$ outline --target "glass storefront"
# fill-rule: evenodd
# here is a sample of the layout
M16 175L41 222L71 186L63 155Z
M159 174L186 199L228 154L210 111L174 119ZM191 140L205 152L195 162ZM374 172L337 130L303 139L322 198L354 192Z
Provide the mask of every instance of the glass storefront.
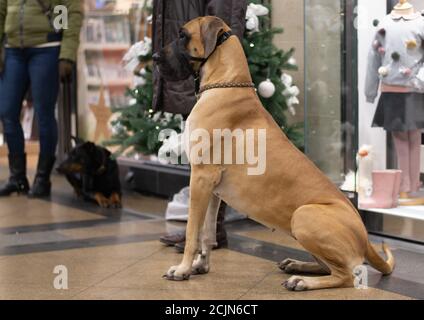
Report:
M424 238L424 194L421 181L424 170L424 157L420 156L423 150L421 112L424 108L424 97L419 87L424 70L424 30L421 26L424 1L410 1L402 4L395 0L357 1L305 0L305 31L305 71L304 75L305 91L305 149L307 154L327 176L353 199L353 194L357 195L355 202L360 209L369 230L376 233L422 242ZM370 97L373 92L376 97Z

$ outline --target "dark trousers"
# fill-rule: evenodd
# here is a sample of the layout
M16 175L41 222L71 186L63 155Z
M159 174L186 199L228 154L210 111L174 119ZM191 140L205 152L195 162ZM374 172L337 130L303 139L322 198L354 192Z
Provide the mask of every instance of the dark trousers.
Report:
M58 70L60 47L50 47L46 48L6 48L5 63L3 72L0 76L0 118L3 123L4 133L9 150L9 153L19 155L25 153L25 144L23 130L20 121L21 110L24 97L29 87L31 87L33 102L39 126L40 153L47 156L51 156L55 155L58 137L58 130L55 115L55 107L57 100L59 88L59 70Z

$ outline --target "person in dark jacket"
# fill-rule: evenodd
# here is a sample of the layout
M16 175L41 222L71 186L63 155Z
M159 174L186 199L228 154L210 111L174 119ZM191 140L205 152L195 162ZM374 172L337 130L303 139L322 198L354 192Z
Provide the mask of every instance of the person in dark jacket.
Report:
M154 0L153 5L153 53L157 52L170 43L178 36L181 27L190 21L200 16L217 16L224 20L231 28L233 34L237 36L242 40L246 23L245 19L247 7L247 0L182 0L178 1L162 0ZM157 111L163 111L176 114L182 114L186 119L196 103L195 88L195 81L192 76L188 80L176 82L165 81L160 75L158 69L154 67L153 79L154 89L153 108ZM223 201L218 213L217 230L217 248L224 247L227 243L227 238L224 223L226 205ZM161 242L167 245L174 245L179 252L183 252L185 245L185 232L167 235L161 238Z
M247 7L247 0L181 0L177 1L161 0L154 0L153 7L153 52L155 53L173 41L178 36L180 28L188 22L200 16L217 16L224 20L232 30L233 34L238 36L242 40L246 24L245 19ZM196 102L195 91L195 83L193 77L191 77L185 81L173 82L165 81L160 75L156 67L153 76L154 89L153 108L157 111L163 111L175 114L182 114L185 118L189 115Z

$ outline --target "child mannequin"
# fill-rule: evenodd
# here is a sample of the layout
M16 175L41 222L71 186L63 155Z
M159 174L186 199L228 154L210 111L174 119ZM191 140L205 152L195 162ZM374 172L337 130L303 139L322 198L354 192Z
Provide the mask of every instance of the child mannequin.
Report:
M402 172L401 199L416 199L421 186L420 179L421 135L424 128L424 94L417 92L414 87L413 81L421 66L417 62L424 58L424 20L420 13L416 12L412 4L405 0L401 0L394 8L392 12L378 25L378 30L370 52L366 89L367 101L372 102L376 99L379 83L382 92L373 123L373 127L382 127L392 135L395 144L399 168ZM417 204L421 204L418 200Z

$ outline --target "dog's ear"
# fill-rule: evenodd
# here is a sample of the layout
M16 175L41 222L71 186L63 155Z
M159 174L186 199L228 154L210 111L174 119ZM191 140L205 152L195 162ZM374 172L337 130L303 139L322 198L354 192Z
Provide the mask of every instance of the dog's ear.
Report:
M207 58L213 53L215 49L217 44L218 38L221 32L225 31L226 25L222 19L215 17L210 16L205 18L204 22L201 27L201 35L203 40L203 44L205 52L205 58Z
M82 149L86 152L88 156L93 155L96 151L96 145L94 143L90 142L86 142L81 145Z

